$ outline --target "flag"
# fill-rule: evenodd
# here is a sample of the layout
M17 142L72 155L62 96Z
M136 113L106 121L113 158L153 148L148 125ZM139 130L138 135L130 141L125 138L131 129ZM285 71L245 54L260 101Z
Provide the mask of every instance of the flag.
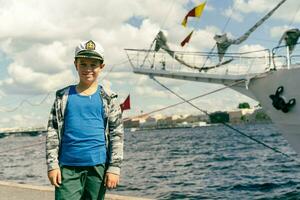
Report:
M128 95L128 96L122 104L120 104L121 109L122 113L125 109L126 110L130 109L130 95Z
M190 17L199 17L201 16L203 11L206 4L206 2L203 3L195 7L187 13L187 14L184 18L182 22L182 24L185 28L186 27L187 21L189 16Z
M193 33L193 30L181 43L182 48L187 42L188 44L190 40Z

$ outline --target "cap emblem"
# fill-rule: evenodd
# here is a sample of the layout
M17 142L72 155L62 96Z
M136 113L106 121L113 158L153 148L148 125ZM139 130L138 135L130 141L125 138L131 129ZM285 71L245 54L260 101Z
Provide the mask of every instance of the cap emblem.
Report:
M86 50L95 50L95 46L96 46L94 42L91 40L87 42L85 46Z

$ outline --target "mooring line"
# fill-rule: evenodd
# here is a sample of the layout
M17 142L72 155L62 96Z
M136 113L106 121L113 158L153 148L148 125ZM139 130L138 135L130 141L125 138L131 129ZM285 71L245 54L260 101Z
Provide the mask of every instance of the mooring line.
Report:
M279 150L263 142L258 140L251 136L237 129L225 122L221 122L223 125L248 138L255 142L260 144L273 151L291 159L294 161L294 159L287 154L282 152ZM205 114L205 115L210 116L210 115L207 111L200 108L175 92L163 84L154 77L152 76L149 77L152 79L161 86L176 96L192 106L193 107L198 110Z

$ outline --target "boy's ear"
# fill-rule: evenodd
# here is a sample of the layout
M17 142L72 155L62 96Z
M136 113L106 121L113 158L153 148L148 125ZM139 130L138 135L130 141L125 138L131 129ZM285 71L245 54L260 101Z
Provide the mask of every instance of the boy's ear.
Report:
M74 65L76 70L78 71L77 66L77 62L78 61L74 60Z
M103 69L105 66L105 64L100 64L100 69Z

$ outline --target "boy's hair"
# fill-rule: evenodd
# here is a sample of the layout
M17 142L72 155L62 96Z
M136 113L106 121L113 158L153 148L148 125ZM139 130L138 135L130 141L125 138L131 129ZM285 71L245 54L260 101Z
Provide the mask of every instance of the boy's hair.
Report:
M75 57L75 62L77 65L78 60L82 57ZM94 59L100 62L100 64L103 64L104 61L102 60ZM91 59L93 59L92 57Z

